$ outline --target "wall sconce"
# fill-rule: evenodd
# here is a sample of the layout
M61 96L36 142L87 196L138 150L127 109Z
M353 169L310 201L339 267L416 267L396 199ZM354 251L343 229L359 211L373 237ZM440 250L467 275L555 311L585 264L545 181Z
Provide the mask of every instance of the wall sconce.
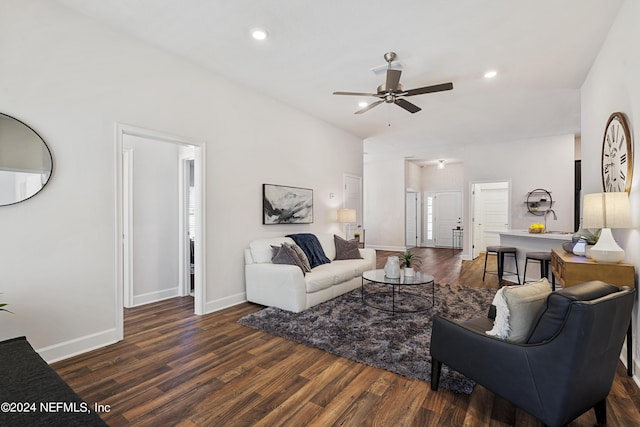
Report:
M437 168L440 169L444 169L445 167L445 160L441 159L442 160L438 160L438 163Z

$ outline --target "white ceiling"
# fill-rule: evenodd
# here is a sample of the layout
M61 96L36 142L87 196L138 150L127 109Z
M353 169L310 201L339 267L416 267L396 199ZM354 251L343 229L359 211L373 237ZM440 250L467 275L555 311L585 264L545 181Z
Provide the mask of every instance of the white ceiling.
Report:
M58 0L58 2L225 76L230 79L330 123L368 141L367 149L392 149L399 155L429 160L439 158L456 159L462 145L503 141L580 132L580 88L623 0L318 0ZM376 99L331 95L335 91L373 92L384 80L384 74L373 74L371 68L385 64L383 53L394 50L403 68L401 82L405 89L452 81L455 90L415 96L408 99L423 109L413 115L393 104L383 104L362 115L354 115L358 101ZM270 37L262 44L250 38L250 30L256 27L266 28ZM500 74L493 80L483 79L483 73L493 68Z

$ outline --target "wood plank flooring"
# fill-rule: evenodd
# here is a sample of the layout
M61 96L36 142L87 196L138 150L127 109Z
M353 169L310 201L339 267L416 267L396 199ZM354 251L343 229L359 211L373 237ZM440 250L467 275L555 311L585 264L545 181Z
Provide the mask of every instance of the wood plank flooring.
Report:
M110 406L99 415L111 426L462 426L540 426L537 420L479 385L470 396L444 391L432 392L427 382L408 379L386 371L364 365L239 325L237 319L263 307L248 302L205 316L194 316L192 297L183 297L125 310L125 340L110 346L53 364L54 368L82 398L92 405L96 403ZM482 259L461 262L460 252L447 249L417 249L423 259L422 270L431 272L439 283L497 287L497 279L493 277L482 283ZM640 425L640 391L620 363L608 401L608 426L625 426ZM571 423L572 427L595 425L595 418L592 410ZM379 251L378 264L382 267L390 253Z

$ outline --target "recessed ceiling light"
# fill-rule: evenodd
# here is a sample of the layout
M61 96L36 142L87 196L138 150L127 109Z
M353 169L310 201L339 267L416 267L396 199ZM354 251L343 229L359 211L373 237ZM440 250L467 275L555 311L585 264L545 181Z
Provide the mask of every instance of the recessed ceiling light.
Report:
M368 104L368 103L364 101L360 101L358 104L359 107L363 108L369 105Z
M251 33L252 37L257 40L265 40L268 36L268 34L266 30L262 29L253 29Z
M493 70L489 70L491 71L487 71L484 75L485 78L490 79L496 77L497 73L497 71Z

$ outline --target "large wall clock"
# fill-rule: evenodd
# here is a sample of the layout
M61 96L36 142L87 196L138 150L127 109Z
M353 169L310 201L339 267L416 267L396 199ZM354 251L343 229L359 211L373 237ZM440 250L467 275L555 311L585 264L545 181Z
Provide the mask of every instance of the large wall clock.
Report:
M633 169L633 149L630 132L627 121L623 113L619 112L614 112L609 118L606 125L603 139L601 165L601 170L603 186L606 192L629 192L631 185Z

